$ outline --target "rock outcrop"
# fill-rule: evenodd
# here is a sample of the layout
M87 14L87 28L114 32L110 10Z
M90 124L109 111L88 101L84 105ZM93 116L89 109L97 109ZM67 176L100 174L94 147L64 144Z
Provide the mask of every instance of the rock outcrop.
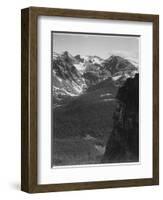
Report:
M139 76L137 73L134 78L128 78L122 87L120 87L118 92L117 95L117 106L115 111L113 115L113 129L107 143L106 148L103 159L102 160L103 163L110 163L131 162L137 162L139 159Z

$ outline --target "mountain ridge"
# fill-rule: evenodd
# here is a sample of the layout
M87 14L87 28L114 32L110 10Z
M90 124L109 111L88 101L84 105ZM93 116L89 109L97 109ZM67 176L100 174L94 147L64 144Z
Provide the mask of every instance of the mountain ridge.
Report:
M75 97L73 96L78 96L89 90L89 88L100 83L100 82L104 81L108 79L117 87L121 86L127 78L133 78L138 71L136 64L135 65L127 59L120 57L122 56L111 55L108 59L103 59L98 56L85 56L79 55L73 56L67 51L60 54L53 52L52 66L52 70L53 82L52 81L53 89L53 94L54 98L56 98L58 102L68 96Z

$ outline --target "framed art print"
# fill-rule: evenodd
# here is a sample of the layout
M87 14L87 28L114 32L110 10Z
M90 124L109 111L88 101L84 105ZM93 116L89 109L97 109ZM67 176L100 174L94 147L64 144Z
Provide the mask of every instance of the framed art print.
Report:
M22 138L21 143L22 157L21 179L22 190L30 193L75 190L120 187L155 185L159 184L159 19L158 15L122 13L46 8L31 7L22 10L22 52L21 56L22 60Z

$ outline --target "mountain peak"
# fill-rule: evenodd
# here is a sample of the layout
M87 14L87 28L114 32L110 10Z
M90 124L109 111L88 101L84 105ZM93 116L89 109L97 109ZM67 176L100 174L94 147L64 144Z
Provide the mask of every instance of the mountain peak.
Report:
M69 54L69 52L67 51L65 51L61 54L64 55L68 56Z
M105 60L116 60L121 61L125 59L126 58L124 58L121 56L112 54L108 59Z
M61 55L62 56L69 57L73 57L68 51L64 51Z
M55 81L54 85L58 84L58 88L62 89L61 93L63 97L63 88L68 93L64 92L66 94L79 95L86 90L85 89L100 83L107 79L112 80L117 87L122 84L123 84L126 79L134 76L138 68L129 60L118 55L112 55L107 59L103 59L98 56L94 56L90 55L88 56L84 56L77 54L76 56L72 56L68 51L64 51L61 55L55 52L53 54L53 67L54 75L57 80ZM108 80L105 84L111 84ZM99 86L101 87L101 83Z
M129 60L124 58L120 56L113 55L111 56L107 59L104 62L104 67L110 70L111 74L113 75L117 73L117 72L124 71L132 71L137 70L137 69L134 64L132 64Z

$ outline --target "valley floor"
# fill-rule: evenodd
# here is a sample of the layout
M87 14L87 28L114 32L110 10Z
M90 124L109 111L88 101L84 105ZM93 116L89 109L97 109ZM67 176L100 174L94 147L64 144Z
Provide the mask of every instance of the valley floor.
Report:
M104 154L106 143L106 142L95 138L91 136L87 135L86 137L74 137L67 139L56 139L54 143L54 149L53 160L53 164L56 166L75 165L94 164L100 164Z
M92 92L82 95L74 100L74 99L65 106L61 106L54 109L53 116L54 123L53 130L52 157L52 166L80 165L95 164L100 164L102 160L105 151L106 145L112 129L113 124L112 119L113 114L116 105L116 101L113 95L109 95L109 93L102 91L97 91Z

